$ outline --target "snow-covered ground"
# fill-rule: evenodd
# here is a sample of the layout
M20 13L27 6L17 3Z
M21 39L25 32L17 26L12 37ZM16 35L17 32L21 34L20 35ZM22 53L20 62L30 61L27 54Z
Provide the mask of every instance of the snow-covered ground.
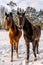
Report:
M43 65L43 29L41 32L41 36L39 44L39 55L37 55L37 61L34 61L33 53L32 48L32 44L30 42L30 54L29 63L26 64L25 62L26 58L26 47L25 42L23 36L23 34L21 37L19 43L19 47L18 51L19 55L19 58L16 58L16 52L14 50L14 58L13 56L14 60L13 58L14 61L12 62L10 61L11 57L10 58L11 54L10 44L9 37L9 32L4 30L0 30L0 65L39 65L37 64L42 65Z

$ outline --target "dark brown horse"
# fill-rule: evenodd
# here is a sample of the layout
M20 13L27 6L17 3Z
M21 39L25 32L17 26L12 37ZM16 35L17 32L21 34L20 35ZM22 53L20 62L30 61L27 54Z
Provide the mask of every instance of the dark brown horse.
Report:
M30 22L29 21L26 17L25 15L25 11L24 13L22 12L17 12L18 16L18 18L19 22L18 20L19 24L21 22L23 23L19 26L23 26L22 27L24 34L24 38L26 43L27 49L27 60L29 60L29 54L30 42L32 42L33 48L33 52L35 57L35 61L36 59L37 55L36 57L36 51L38 53L39 40L40 39L41 31L41 27L38 25L34 25Z
M22 34L22 33L18 28L13 19L13 17L12 13L7 14L6 12L5 16L6 14L6 20L5 18L6 24L6 29L8 30L9 28L9 35L11 47L11 61L13 61L13 47L16 46L16 50L17 56L18 58L18 48L19 40Z

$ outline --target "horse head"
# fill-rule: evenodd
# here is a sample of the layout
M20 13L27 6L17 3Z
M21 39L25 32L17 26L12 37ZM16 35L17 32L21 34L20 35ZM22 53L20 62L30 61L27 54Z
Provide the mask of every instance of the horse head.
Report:
M6 28L7 30L11 27L12 23L13 16L11 11L9 14L5 13L6 18L5 19L6 24Z
M25 12L20 10L21 11L17 11L18 19L18 25L22 28L24 24L25 16Z

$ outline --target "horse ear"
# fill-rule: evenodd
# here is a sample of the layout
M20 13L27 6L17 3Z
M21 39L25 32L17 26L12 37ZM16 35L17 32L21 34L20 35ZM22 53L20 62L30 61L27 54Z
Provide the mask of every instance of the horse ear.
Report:
M7 13L5 11L5 16L7 16Z
M25 16L25 12L24 11L23 16Z
M10 12L10 16L13 16L12 12Z
M17 15L19 15L19 12L17 10Z

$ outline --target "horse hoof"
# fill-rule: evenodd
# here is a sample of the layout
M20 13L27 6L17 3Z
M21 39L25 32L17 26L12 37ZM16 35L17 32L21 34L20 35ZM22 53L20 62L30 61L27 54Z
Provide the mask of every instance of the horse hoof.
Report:
M39 52L36 53L39 54Z
M17 58L19 58L18 54L16 54Z
M34 61L37 61L37 58L35 58Z
M28 61L30 60L26 60L26 63L30 62Z
M19 58L18 54L16 57Z
M13 60L10 61L13 62Z

